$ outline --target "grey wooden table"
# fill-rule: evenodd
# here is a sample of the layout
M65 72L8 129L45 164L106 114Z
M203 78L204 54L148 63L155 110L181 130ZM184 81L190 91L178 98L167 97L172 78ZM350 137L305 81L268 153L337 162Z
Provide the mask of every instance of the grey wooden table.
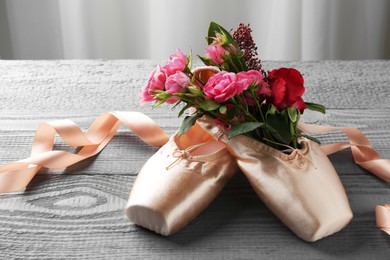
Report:
M330 157L344 185L354 213L354 220L341 232L314 243L308 243L299 239L272 214L257 197L241 174L237 174L212 204L198 218L182 231L171 237L163 237L130 223L124 213L127 197L136 176L143 164L157 149L146 145L125 128L121 128L118 134L99 155L63 170L43 170L36 177L24 193L0 196L0 259L57 259L61 258L78 259L117 259L152 258L181 259L185 258L220 259L390 259L390 239L375 227L374 205L390 202L390 190L388 185L354 164L349 150L340 152ZM66 118L70 118L86 129L97 116L106 111L119 110L141 111L153 118L171 135L178 127L181 119L176 118L177 113L166 106L152 110L150 106L141 107L138 102L139 91L157 61L0 61L0 165L29 156L35 130L40 122ZM328 107L327 115L305 112L304 121L330 125L358 127L367 135L374 147L384 158L390 158L390 61L322 61L318 62L265 62L264 66L269 69L284 66L297 68L304 74L306 89L305 100L324 104ZM343 134L337 132L319 137L323 143L347 140ZM56 149L72 150L57 139Z

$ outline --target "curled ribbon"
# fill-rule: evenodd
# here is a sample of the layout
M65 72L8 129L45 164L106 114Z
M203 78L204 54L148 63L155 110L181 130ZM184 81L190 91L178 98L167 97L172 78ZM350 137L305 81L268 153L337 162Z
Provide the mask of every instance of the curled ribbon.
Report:
M321 146L322 150L328 155L337 152L346 148L351 148L352 153L355 163L388 183L390 183L390 160L386 159L382 159L380 155L373 149L366 136L362 132L355 128L349 128L325 126L307 124L300 122L298 126L302 131L318 134L322 134L338 130L344 132L348 138L349 142L341 142L329 144ZM377 205L375 210L376 212L376 223L378 228L390 235L390 203L383 206Z
M122 112L117 111L104 113L93 122L88 131L84 134L78 126L70 120L60 120L41 124L37 129L32 148L31 156L23 160L10 163L0 167L0 193L14 192L23 190L42 167L56 169L64 168L95 155L101 151L113 137L121 124L125 124L135 134L148 144L155 146L161 146L167 142L169 137L154 121L144 114L137 112ZM67 145L74 147L82 147L76 154L64 151L53 151L54 141L57 132Z
M389 235L390 235L390 204L385 204L384 206L378 205L377 205L375 209L376 215L376 226Z

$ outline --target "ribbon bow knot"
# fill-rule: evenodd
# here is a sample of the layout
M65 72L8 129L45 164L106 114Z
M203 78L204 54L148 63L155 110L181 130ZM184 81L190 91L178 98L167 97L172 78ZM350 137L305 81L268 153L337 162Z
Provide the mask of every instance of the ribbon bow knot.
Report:
M317 169L316 165L306 155L308 153L308 149L307 148L302 150L303 149L297 149L291 146L281 143L277 142L264 138L265 141L284 147L288 148L280 151L294 156L291 160L296 163L293 165L300 169L302 169L306 167L309 161L312 165L313 165L315 169ZM294 153L295 155L295 156L293 155Z
M309 161L312 165L313 165L315 169L317 169L316 165L306 156L306 153L301 150L292 148L294 149L293 150L291 153L291 154L295 153L294 162L296 162L295 165L297 168L302 169L306 167Z
M205 144L203 143L199 144L195 144L197 145L190 146L183 150L176 149L172 154L172 157L176 158L176 160L166 167L166 170L170 170L171 169L179 163L182 159L186 159L190 157L191 156L191 152L195 150L201 146Z

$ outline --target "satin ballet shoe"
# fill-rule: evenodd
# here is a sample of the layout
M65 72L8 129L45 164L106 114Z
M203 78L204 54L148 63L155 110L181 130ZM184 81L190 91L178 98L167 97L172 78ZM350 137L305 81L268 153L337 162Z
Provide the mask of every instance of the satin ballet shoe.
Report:
M299 141L301 149L291 149L289 154L284 153L256 140L243 135L238 136L228 139L225 131L214 123L212 119L207 117L203 117L197 121L206 131L216 139L226 144L227 148L236 159L240 168L259 197L276 216L299 237L306 241L315 241L339 231L351 221L353 215L343 186L333 166L318 144L302 137Z
M215 198L230 178L239 170L235 160L230 154L223 143L215 140L196 123L186 134L179 136L177 133L147 161L139 173L131 190L125 213L131 221L138 225L166 236L174 234L184 227L201 213Z

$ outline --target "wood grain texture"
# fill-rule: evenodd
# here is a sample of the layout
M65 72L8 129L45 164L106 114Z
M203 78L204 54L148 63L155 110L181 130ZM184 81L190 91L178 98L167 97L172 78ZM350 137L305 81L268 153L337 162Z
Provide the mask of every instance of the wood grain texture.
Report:
M354 220L341 232L314 243L308 243L301 240L285 227L261 202L240 173L232 180L213 203L192 223L173 237L162 237L139 227L128 221L124 213L127 197L137 173L144 163L157 149L144 144L125 128L121 128L110 144L97 156L63 170L45 170L38 175L24 193L4 195L0 197L0 259L129 259L138 258L181 259L185 258L208 259L387 259L390 254L390 239L375 228L374 205L390 202L390 187L353 163L350 151L346 150L330 156L347 192L354 214ZM151 111L150 106L142 107L138 105L138 92L157 61L126 61L81 60L77 61L0 61L0 164L28 157L35 130L40 122L70 117L85 130L100 113L112 110L135 110L143 112L155 119L170 135L178 128L181 119L176 118L176 112L165 106ZM322 61L318 62L267 62L263 65L269 69L282 66L299 68L305 75L306 89L306 100L324 103L329 109L326 115L305 111L304 121L330 125L358 127L367 135L373 145L383 157L390 158L390 61ZM333 132L319 137L323 143L346 140L341 132ZM56 149L71 150L58 139Z

